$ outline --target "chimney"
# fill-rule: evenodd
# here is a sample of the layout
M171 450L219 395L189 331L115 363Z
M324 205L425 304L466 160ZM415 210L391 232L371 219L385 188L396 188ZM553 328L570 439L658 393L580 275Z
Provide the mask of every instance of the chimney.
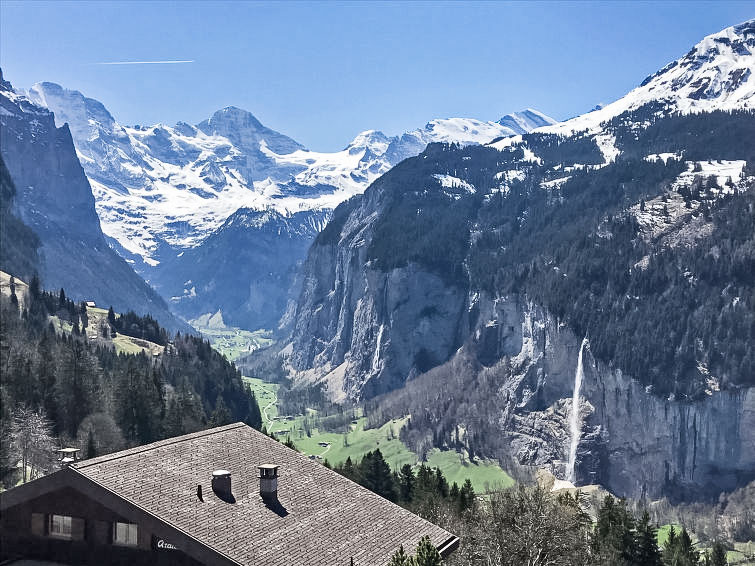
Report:
M60 454L59 460L61 468L65 468L76 462L78 460L77 455L80 449L76 448L63 448L56 451Z
M213 492L221 499L227 501L232 498L231 481L231 471L220 469L222 470L217 470L212 473L212 480L211 484Z
M268 464L258 465L260 484L260 494L264 501L273 501L277 500L278 465Z

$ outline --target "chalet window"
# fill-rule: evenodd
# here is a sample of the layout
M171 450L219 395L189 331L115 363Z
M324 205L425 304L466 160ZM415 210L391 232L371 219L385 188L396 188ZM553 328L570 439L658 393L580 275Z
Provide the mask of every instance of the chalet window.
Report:
M113 525L113 535L112 539L114 544L132 546L137 546L138 542L138 525L132 523L116 522Z
M58 538L71 539L72 537L72 517L68 516L51 514L53 515L49 515L48 532L50 536Z
M79 541L85 539L85 520L82 518L78 518L64 515L48 514L47 529L47 533L50 537L62 539Z

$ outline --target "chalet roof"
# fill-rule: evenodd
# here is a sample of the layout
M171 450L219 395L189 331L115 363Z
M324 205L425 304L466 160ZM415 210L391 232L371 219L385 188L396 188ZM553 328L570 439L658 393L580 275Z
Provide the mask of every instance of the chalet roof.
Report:
M355 566L385 566L400 543L412 550L422 536L428 535L439 550L449 551L459 542L456 537L242 423L238 423L171 439L76 463L69 470L88 479L181 533L181 540L198 541L231 564L276 566L347 565L353 556ZM266 503L259 494L258 465L271 463L280 466L278 476L278 502ZM211 490L212 472L219 469L231 471L233 502L221 499ZM197 484L203 485L203 502L197 496Z

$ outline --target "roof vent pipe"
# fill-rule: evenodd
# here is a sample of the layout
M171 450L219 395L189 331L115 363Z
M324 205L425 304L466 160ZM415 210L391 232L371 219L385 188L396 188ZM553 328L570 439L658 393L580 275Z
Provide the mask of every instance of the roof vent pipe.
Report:
M260 493L263 500L277 500L278 465L268 464L259 465Z
M231 472L227 470L217 470L212 473L212 488L215 494L221 499L227 501L232 499L231 480Z

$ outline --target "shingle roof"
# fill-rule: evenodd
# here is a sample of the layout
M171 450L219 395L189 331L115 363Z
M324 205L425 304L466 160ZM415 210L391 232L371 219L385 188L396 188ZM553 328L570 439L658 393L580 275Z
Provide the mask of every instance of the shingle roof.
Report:
M238 423L159 442L78 463L72 466L77 472L190 536L236 563L244 565L285 566L348 566L351 556L356 566L385 566L399 545L412 550L422 536L428 535L436 547L446 546L456 538L451 534L360 486L242 423ZM258 464L279 464L278 496L279 506L267 506L259 494ZM230 470L232 477L233 504L222 500L210 488L212 472L218 469ZM203 486L203 502L196 495L198 483Z

